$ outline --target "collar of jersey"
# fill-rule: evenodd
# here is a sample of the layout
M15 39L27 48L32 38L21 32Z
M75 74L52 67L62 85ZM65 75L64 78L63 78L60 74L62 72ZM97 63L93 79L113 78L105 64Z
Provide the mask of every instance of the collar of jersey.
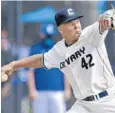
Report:
M66 39L64 42L66 47L69 47L75 44L79 39L77 40L73 43L70 45L67 44Z

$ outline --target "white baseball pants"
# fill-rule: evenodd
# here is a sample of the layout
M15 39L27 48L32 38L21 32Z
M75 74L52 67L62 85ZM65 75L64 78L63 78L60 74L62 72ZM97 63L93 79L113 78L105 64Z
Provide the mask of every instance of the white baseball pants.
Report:
M33 113L65 113L66 111L64 97L64 92L60 91L53 91L55 92L51 91L40 91L39 90L37 99L32 101L32 105Z
M108 91L109 93L109 95L99 99L99 100L90 101L78 100L77 100L69 111L66 112L69 113L115 113L115 88L110 91Z

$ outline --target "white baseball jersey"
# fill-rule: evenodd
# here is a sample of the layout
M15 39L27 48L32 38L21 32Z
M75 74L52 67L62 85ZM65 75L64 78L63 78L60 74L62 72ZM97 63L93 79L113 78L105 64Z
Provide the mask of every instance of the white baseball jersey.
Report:
M106 49L104 42L104 40L108 32L108 30L106 31L102 34L99 33L99 22L95 22L95 23L85 28L82 32L79 38L75 43L70 46L67 47L64 39L56 44L50 51L44 54L43 62L45 67L49 69L54 67L59 68L66 76L67 74L68 79L70 82L73 89L74 93L77 99L78 98L82 99L84 98L91 95L100 93L100 92L112 87L114 84L115 86L115 78L112 71L110 63L108 59L108 57Z

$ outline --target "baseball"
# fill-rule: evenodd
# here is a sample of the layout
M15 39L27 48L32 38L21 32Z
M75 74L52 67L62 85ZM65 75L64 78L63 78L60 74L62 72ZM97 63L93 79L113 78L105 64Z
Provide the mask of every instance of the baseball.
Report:
M8 80L8 75L7 74L3 74L1 78L1 81L4 82Z

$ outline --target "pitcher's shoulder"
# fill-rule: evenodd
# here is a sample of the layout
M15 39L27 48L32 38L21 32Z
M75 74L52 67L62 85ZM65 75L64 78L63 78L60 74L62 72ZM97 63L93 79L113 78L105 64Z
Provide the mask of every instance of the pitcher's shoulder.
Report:
M65 40L63 38L62 40L56 43L53 49L54 49L55 52L60 56L64 56L66 51Z
M65 40L63 38L62 40L57 42L55 45L55 47L61 48L65 48Z

